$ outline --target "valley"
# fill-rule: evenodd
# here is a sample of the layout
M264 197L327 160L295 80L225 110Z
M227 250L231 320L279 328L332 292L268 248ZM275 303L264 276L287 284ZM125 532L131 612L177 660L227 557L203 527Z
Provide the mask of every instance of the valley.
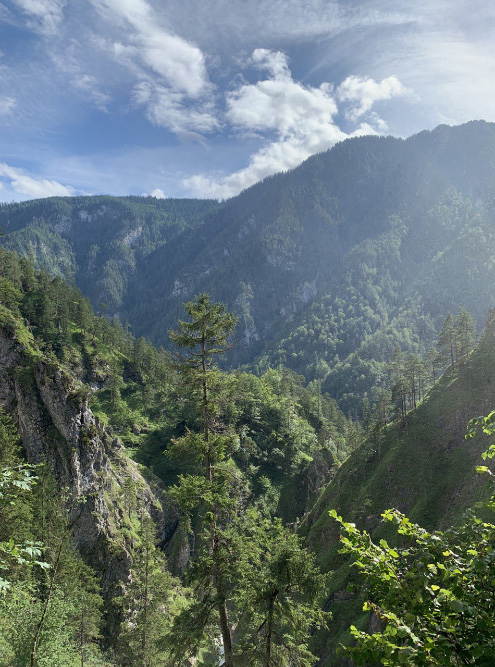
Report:
M441 126L405 139L366 136L348 139L290 171L270 176L227 201L141 197L59 197L0 205L0 513L0 663L10 667L77 665L138 667L284 665L336 667L352 664L340 647L353 641L349 632L381 632L378 607L366 606L368 589L341 550L341 526L328 514L331 509L395 551L405 543L380 516L393 507L428 531L444 531L458 524L466 510L482 502L480 522L492 532L490 493L477 469L491 442L489 429L466 441L469 421L494 410L495 326L493 295L495 280L495 124L477 121L455 127ZM491 656L471 652L465 664L490 665ZM447 652L422 664L456 664ZM473 553L493 553L493 534L480 546ZM457 622L471 613L458 594ZM414 654L405 652L403 664L416 665ZM24 621L21 628L11 618L11 609Z

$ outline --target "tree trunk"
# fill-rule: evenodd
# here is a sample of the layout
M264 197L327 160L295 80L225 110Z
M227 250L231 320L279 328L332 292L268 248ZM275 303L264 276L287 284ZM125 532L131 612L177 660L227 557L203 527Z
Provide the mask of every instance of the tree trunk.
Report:
M48 607L54 587L63 548L64 538L62 538L59 545L55 562L53 567L52 578L43 609L41 617L34 636L31 650L30 667L35 667L36 663L36 657L40 635L46 618Z
M219 599L219 606L220 622L224 653L224 667L234 667L233 655L232 640L225 599Z
M205 463L206 475L207 481L212 482L211 455L209 441L209 436L208 393L206 360L206 344L205 335L203 332L201 344L202 345L201 354L202 376L202 387L203 395L202 400L203 422L203 433L206 445Z
M81 615L80 636L81 660L81 667L84 667L84 610L83 610Z
M142 651L142 655L145 665L149 664L146 659L147 645L147 622L148 600L148 591L149 569L149 544L146 544L145 551L146 557L144 578L145 576L144 587L144 596L143 621L142 640L141 645Z
M264 667L270 667L271 659L272 638L273 628L273 621L274 605L276 597L278 594L278 590L274 591L270 597L268 613L267 618L266 629L267 627L266 633L265 650Z

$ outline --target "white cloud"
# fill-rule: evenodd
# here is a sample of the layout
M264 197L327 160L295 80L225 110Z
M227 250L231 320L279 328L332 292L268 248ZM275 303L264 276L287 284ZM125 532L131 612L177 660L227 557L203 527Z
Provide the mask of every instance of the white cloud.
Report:
M10 114L17 105L16 100L12 97L4 97L0 99L0 115L6 115Z
M87 74L83 74L75 77L71 82L71 84L88 98L92 100L98 109L105 112L108 111L107 106L111 99L110 95L104 93L98 89L95 77Z
M119 30L119 39L107 40L107 49L118 62L129 70L138 79L133 88L132 99L135 106L143 106L146 110L146 115L153 124L169 129L183 139L195 139L203 141L202 135L217 128L219 123L214 114L211 102L212 87L208 79L204 55L199 48L161 25L159 18L150 4L143 0L93 0L93 4L109 23Z
M332 84L324 83L318 87L306 86L292 78L287 59L284 54L263 49L258 49L253 52L252 62L256 67L266 69L271 77L253 84L245 82L227 96L227 107L226 118L237 131L250 133L255 132L268 134L265 145L250 157L248 166L219 180L200 174L184 179L183 186L202 196L211 196L219 198L231 197L269 175L295 167L311 155L326 150L347 137L365 134L374 134L385 129L386 125L376 114L370 113L353 132L347 134L340 129L334 120L339 112L336 97L351 101L359 111L354 116L354 120L365 116L375 102L403 94L405 89L394 76L381 82L349 76L339 88L343 92L335 94ZM276 135L275 141L268 136L274 131Z
M250 51L259 44L270 46L300 42L304 40L316 42L353 27L364 28L368 26L397 25L411 21L410 12L403 11L402 0L367 0L363 2L347 2L332 0L230 0L215 0L211 2L199 2L195 0L167 0L167 14L174 19L174 25L180 34L216 53L238 53L242 48Z
M336 91L337 99L341 102L351 102L351 108L346 112L346 116L351 120L356 121L370 110L375 102L387 100L400 95L410 94L410 91L393 75L386 78L379 82L369 77L362 77L353 75L346 78L339 86Z
M254 49L252 56L252 63L260 69L266 69L276 78L290 78L291 74L289 68L289 60L286 54L278 51L278 52L263 48Z
M283 136L293 133L305 135L310 134L316 129L328 126L338 111L337 106L329 88L324 84L318 88L305 87L291 79L284 78L261 81L254 85L248 84L228 96L227 102L228 106L227 118L236 128L251 130L276 130Z
M63 18L63 11L66 4L66 0L14 0L15 4L27 15L35 18L35 22L31 21L30 24L33 28L48 35L54 34L57 30Z
M159 188L156 188L151 192L150 196L159 199L163 199L167 198L163 190Z
M53 196L70 196L75 194L75 190L70 186L66 186L54 180L30 176L23 170L12 167L4 163L0 163L0 179L7 179L11 188L16 193L36 198L41 198Z
M149 120L156 125L169 128L182 139L196 139L203 142L202 133L208 133L219 127L219 122L215 114L215 110L212 103L207 100L193 105L188 104L181 93L173 91L164 86L149 82L141 82L135 87L133 97L135 105L146 105L146 114Z
M348 136L332 123L310 134L293 134L284 139L269 143L252 156L247 167L219 180L215 180L203 175L196 175L183 180L184 187L193 191L199 196L225 199L234 196L255 183L272 174L294 168L311 155L329 148Z
M169 85L173 90L182 92L191 97L196 97L202 93L207 83L207 76L204 56L199 48L160 26L158 17L154 13L151 6L143 0L102 0L97 2L93 0L94 6L112 22L123 22L128 30L127 36L128 44L115 43L115 55L135 56L152 73L158 76L162 83Z

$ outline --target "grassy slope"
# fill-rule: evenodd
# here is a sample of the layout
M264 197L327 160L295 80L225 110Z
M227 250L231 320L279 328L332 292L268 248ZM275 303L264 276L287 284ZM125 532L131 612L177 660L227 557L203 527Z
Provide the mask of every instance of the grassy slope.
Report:
M480 454L487 446L487 439L481 436L467 442L464 437L468 420L480 414L486 414L495 407L495 338L486 332L483 339L465 366L455 375L450 371L442 377L414 413L409 415L407 429L389 425L380 448L375 442L367 442L350 456L324 491L303 527L310 545L324 570L333 572L328 602L335 618L330 633L316 638L322 667L344 663L333 653L339 642L346 641L349 623L366 624L368 619L360 613L359 595L347 590L352 581L359 583L358 578L338 553L338 528L328 515L328 510L334 508L347 520L355 521L359 527L367 529L376 537L390 538L390 533L380 523L380 515L386 508L395 507L426 528L446 528L483 493L484 481L473 469L480 461Z

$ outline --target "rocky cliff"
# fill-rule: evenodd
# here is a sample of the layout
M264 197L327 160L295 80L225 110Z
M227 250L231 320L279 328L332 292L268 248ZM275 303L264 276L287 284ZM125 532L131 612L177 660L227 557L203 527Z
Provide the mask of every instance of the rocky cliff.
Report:
M110 429L105 427L88 407L89 388L81 380L70 375L56 362L46 357L30 344L27 330L20 330L20 324L5 323L0 328L0 403L14 418L29 462L35 464L43 462L53 471L60 489L67 489L69 497L75 501L74 541L83 558L101 577L102 590L108 605L128 580L132 561L130 551L132 537L120 529L124 519L123 494L126 480L130 478L140 507L153 516L158 528L158 534L164 543L169 539L177 523L177 517L173 509L164 507L160 485L148 474L144 477L138 465L128 458L119 440Z

